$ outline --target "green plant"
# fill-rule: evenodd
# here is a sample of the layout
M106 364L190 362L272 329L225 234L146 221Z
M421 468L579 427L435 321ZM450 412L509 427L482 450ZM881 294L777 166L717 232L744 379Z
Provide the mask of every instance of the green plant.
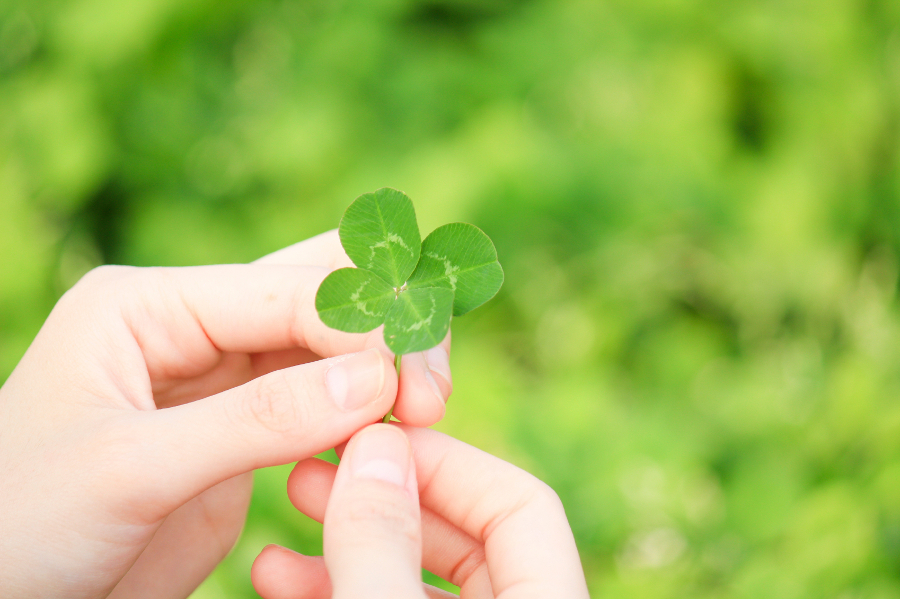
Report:
M341 268L330 273L321 283L316 296L316 307L321 320L331 328L353 333L368 332L383 324L385 343L395 355L395 364L399 375L401 355L426 350L439 344L447 335L452 317L465 314L492 298L502 285L504 276L493 244L488 236L475 226L464 223L452 223L437 228L422 242L412 201L403 193L389 187L359 197L347 208L339 227L340 240L345 251L357 268Z

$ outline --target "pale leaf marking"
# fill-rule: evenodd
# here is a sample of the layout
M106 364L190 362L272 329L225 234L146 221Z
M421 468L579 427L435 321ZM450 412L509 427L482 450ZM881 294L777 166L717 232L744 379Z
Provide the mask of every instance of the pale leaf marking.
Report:
M457 277L456 273L460 270L460 267L455 265L445 256L441 256L435 253L426 253L427 256L436 260L443 262L445 271L445 275L449 280L452 290L456 290Z
M426 326L430 325L436 312L436 300L432 296L431 301L432 304L430 313L427 319L421 320L415 323L409 327L404 330L408 333L410 332L419 330Z
M387 233L387 239L378 242L369 248L370 250L370 256L367 268L371 268L374 266L375 260L376 249L381 248L388 248L389 244L392 243L400 246L412 256L414 256L414 252L411 250L400 236L393 233Z
M376 317L377 314L366 309L367 303L366 301L360 301L360 297L361 293L370 282L371 281L363 281L362 285L352 294L350 298L355 304L356 309L360 311L367 316Z

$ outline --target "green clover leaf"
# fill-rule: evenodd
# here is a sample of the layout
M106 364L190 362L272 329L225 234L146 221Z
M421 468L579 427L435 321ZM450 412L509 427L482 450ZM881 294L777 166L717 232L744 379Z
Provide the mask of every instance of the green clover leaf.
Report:
M362 333L370 331L382 324L388 311L397 297L393 287L371 271L354 268L341 268L330 273L322 282L316 295L316 307L321 320L330 327L347 332Z
M452 316L465 314L492 298L503 283L503 274L493 243L479 228L463 223L454 223L437 228L422 243L412 201L400 191L385 188L362 195L347 208L339 227L339 235L343 248L357 268L342 268L330 273L322 282L316 296L316 307L322 321L331 328L354 333L368 332L384 324L384 338L388 347L397 356L429 349L439 344L447 334Z
M421 288L402 292L386 315L385 320L384 338L387 345L396 355L427 350L439 344L444 338L449 330L453 304L453 291L442 288Z
M395 287L402 286L416 267L420 256L421 240L413 204L404 193L388 188L384 188L372 193L362 195L348 207L340 223L339 232L341 243L348 256L357 267L371 271Z
M453 316L460 316L478 307L493 297L501 287L504 279L503 271L498 261L495 247L487 235L475 226L465 223L453 223L436 228L423 242L419 263L408 284L410 290L425 287L445 287L454 291Z

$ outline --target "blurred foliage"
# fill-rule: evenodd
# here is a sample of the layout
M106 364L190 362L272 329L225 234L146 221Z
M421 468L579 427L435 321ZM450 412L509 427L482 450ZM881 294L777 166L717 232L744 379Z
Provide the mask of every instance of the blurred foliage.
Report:
M276 0L33 0L0 5L0 377L10 373L58 296L87 270L101 262L180 265L248 260L335 226L344 207L361 193L387 185L406 190L416 203L423 232L455 219L477 223L495 240L508 277L502 293L483 310L454 324L455 393L441 429L523 466L555 486L568 509L594 598L900 598L900 321L897 298L900 237L900 4L893 0L371 0L367 2ZM276 541L309 553L320 549L319 528L292 510L284 495L286 467L261 471L246 533L233 553L194 598L253 597L248 566L262 545Z

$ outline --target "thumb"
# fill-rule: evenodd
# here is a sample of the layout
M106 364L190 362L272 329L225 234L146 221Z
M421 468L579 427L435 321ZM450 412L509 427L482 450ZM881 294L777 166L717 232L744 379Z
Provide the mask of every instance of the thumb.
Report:
M324 518L323 541L325 563L333 586L333 599L425 599L421 578L422 533L415 470L410 445L404 433L398 427L376 424L365 429L352 438L341 462Z
M383 417L396 396L397 383L395 370L381 350L373 348L366 351L276 371L206 399L139 415L134 429L142 438L134 445L152 450L152 455L141 456L143 488L133 490L144 498L155 496L162 516L204 490L233 476L259 468L305 459L341 443L362 427Z

